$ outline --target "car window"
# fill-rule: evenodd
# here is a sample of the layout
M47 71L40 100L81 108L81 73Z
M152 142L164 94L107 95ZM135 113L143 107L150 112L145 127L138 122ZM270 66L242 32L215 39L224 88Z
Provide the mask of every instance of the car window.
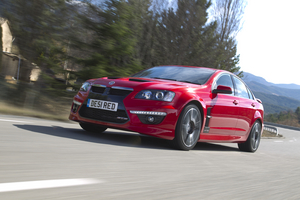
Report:
M241 97L249 99L249 96L247 88L243 82L236 77L234 75L233 79L234 78L235 85L236 87L235 96Z
M249 89L250 88L247 88L250 99L254 100L254 97L252 93Z
M229 74L223 74L219 77L218 78L214 85L213 89L215 89L218 87L216 86L222 85L230 87L233 89L234 88L233 83L231 77L231 75ZM231 95L233 95L232 93Z
M231 77L229 74L224 74L220 76L216 82L216 88L218 85L222 85L227 86L233 88L233 85Z

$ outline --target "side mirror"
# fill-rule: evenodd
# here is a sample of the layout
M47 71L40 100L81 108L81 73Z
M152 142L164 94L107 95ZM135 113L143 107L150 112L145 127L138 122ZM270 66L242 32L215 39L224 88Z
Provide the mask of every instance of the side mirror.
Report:
M215 89L211 92L214 93L228 94L232 94L232 88L227 86L222 85L218 85L217 89Z

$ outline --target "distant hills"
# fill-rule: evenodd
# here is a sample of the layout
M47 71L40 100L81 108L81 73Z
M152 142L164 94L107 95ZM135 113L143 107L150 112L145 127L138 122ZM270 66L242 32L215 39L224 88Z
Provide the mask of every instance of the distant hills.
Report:
M278 113L282 111L286 111L290 110L295 111L297 107L300 107L300 85L292 84L277 84L271 83L262 78L246 72L244 72L243 80L249 87L253 92L256 97L262 100L265 110L266 114L274 113Z

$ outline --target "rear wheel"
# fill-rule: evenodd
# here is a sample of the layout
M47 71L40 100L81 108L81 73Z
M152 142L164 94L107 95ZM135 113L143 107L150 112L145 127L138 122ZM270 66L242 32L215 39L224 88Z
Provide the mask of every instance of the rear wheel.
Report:
M181 113L176 127L175 134L174 143L176 148L183 150L190 150L194 148L198 141L200 136L201 124L202 124L201 115L200 111L196 105L192 104L186 106Z
M238 146L241 151L251 152L255 152L258 148L260 143L261 136L261 132L262 128L260 123L257 121L256 121L253 126L246 142L242 143L239 143Z
M79 123L82 129L84 129L86 131L96 133L100 133L104 132L107 128L102 126L98 126L93 124L85 123Z

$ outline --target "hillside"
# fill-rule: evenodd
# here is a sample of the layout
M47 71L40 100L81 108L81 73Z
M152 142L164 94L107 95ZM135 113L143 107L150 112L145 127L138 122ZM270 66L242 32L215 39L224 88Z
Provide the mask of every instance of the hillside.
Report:
M266 114L273 113L278 113L282 111L286 111L290 110L295 111L296 108L300 106L300 86L295 84L277 84L271 83L262 78L246 72L244 72L243 80L250 88L254 93L256 97L262 100L265 110Z

